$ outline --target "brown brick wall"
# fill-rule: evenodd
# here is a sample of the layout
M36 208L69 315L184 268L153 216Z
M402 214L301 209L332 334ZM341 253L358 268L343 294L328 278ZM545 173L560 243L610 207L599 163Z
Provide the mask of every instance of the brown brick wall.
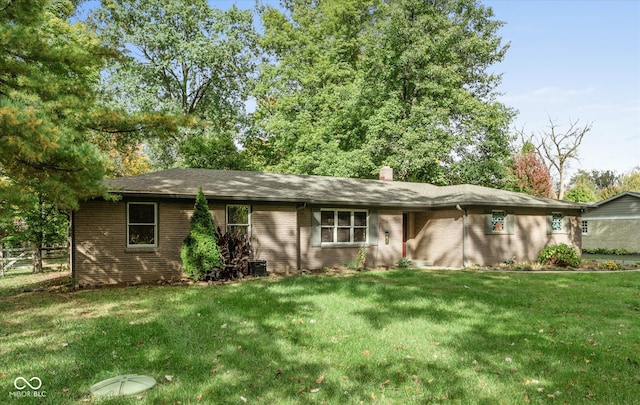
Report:
M335 246L329 247L314 247L311 243L312 211L309 207L298 211L298 218L301 248L301 270L318 270L324 267L338 267L347 266L354 261L361 248L357 247L339 247ZM367 246L367 256L366 265L371 268L393 266L402 255L402 212L396 211L377 211L378 217L378 234L379 238L377 246ZM385 231L389 231L389 245L385 245Z
M254 260L267 260L267 271L282 273L288 267L291 271L295 271L297 267L297 247L296 243L297 237L297 210L295 206L266 206L254 205L252 209L251 219L252 225L251 240Z
M409 214L410 227L409 232L409 238L407 242L407 255L409 259L428 262L439 267L462 267L462 212L457 210L450 210L446 211L416 212Z
M625 249L630 252L640 252L640 219L598 220L594 220L583 218L588 220L588 233L582 236L583 247L591 249L601 248L608 249Z
M570 233L547 233L547 217L544 212L523 210L514 212L514 234L485 234L485 211L478 209L474 210L470 209L467 214L466 257L466 265L492 265L513 258L519 261L533 261L544 246L551 244L566 243L580 248L580 237L579 218L572 217ZM437 267L463 267L463 212L458 210L411 212L409 216L411 222L407 250L409 259L425 261Z
M373 257L373 267L380 267L395 266L397 262L402 256L402 238L403 226L402 221L403 213L400 211L378 211L379 239L377 247L370 252ZM389 231L389 244L385 244L385 231Z
M193 200L163 200L158 203L158 248L126 248L126 202L85 201L74 215L74 275L79 282L89 284L138 282L177 278L181 276L180 246L189 229L189 222L193 209ZM253 259L267 261L267 269L271 272L283 273L287 267L291 270L317 270L327 266L346 266L355 260L361 247L314 247L311 243L312 212L310 208L298 209L293 205L264 205L253 205L251 216ZM514 234L485 235L483 210L468 210L466 248L467 264L491 265L514 257L519 261L535 260L539 251L547 244L566 243L580 247L580 217L572 217L572 228L570 234L547 234L546 215L541 212L515 212ZM462 210L409 212L409 232L407 244L408 259L427 261L438 267L462 267ZM368 267L394 266L402 255L402 212L378 210L378 245L366 246ZM225 203L209 203L216 225L225 230ZM389 231L389 244L385 244L385 231ZM590 232L598 232L598 228L590 228ZM300 243L299 257L297 249L298 239Z
M188 233L194 202L187 200L165 200L158 203L158 246L154 248L126 248L126 202L89 201L82 204L80 209L74 215L74 274L79 283L88 284L105 284L141 282L174 279L182 276L182 267L180 255L181 243ZM268 271L283 272L287 266L294 272L297 267L296 234L297 209L293 206L254 206L251 213L253 260L267 260ZM210 203L210 209L216 226L226 232L226 204Z
M547 216L545 212L526 211L514 212L514 225L513 234L485 234L484 210L469 210L468 214L467 253L467 264L490 265L503 262L507 259L514 259L518 261L535 261L541 249L548 245L563 243L575 246L580 250L580 237L579 218L571 217L571 230L567 233L558 233L548 234L547 229Z
M158 246L154 248L126 248L126 202L89 201L82 204L79 210L74 213L74 275L79 283L94 284L127 283L171 279L181 276L180 246L188 231L190 215L193 209L193 203L169 202L158 202Z

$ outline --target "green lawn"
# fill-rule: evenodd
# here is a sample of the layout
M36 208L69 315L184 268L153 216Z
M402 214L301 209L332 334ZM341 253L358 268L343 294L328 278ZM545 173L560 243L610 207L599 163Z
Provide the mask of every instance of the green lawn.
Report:
M258 279L217 286L142 286L65 292L63 288L23 293L18 286L28 283L31 289L57 273L35 276L13 273L0 280L0 403L49 404L103 403L108 404L311 404L422 404L433 403L488 404L565 403L640 404L640 272L571 273L557 274L527 272L515 273L455 271L394 270L343 275L321 275ZM159 384L143 394L100 401L90 398L89 387L94 383L123 373L152 375ZM11 398L16 377L40 377L45 398Z

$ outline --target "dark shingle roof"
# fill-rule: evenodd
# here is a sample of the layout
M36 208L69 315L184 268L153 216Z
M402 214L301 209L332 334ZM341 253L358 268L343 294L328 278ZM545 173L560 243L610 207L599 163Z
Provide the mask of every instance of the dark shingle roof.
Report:
M384 207L419 208L451 207L458 204L462 206L472 206L538 207L570 209L581 209L577 204L473 185L461 185L441 187L423 183L397 182L386 182L378 180L255 172L200 169L170 169L163 171L106 180L106 185L111 192L124 195L193 198L201 186L207 198L225 200L304 203L329 205L333 204L348 205L362 205Z

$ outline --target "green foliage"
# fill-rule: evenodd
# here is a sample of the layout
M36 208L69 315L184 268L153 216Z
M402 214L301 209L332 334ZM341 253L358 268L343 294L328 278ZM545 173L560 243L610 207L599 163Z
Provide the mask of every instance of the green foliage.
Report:
M571 179L569 186L569 190L564 200L577 202L592 202L605 200L626 191L631 191L640 192L640 166L620 175L616 174L613 170L591 170L590 172L585 170L579 170Z
M356 257L355 262L356 269L366 269L367 250L366 247L361 247L363 248L360 248Z
M581 261L580 257L576 248L565 244L558 244L556 245L549 245L542 249L538 256L538 262L544 264L555 266L566 267L568 266L575 267L579 266Z
M242 11L233 6L224 11L210 7L206 0L136 0L132 1L111 0L102 2L102 6L91 13L90 20L102 39L123 54L122 58L110 66L105 78L104 86L111 103L123 106L127 111L160 112L176 116L194 117L175 132L168 132L152 127L143 128L142 135L151 151L152 163L163 168L175 166L202 167L224 169L237 168L242 157L233 143L244 128L245 118L245 103L248 98L255 66L255 35L251 11Z
M502 60L506 50L496 33L502 24L493 19L492 11L471 0L456 0L437 2L402 1L329 0L319 6L314 2L293 1L284 3L285 10L263 6L261 13L264 28L263 47L270 57L261 67L256 93L257 110L253 116L255 128L245 143L247 153L255 163L274 171L358 177L372 177L383 164L393 167L398 179L424 181L440 184L466 182L488 185L501 184L509 151L510 137L507 133L512 111L495 100L495 90L501 78L489 72L489 66Z
M15 207L6 207L6 211L0 214L0 227L2 230L0 234L0 243L10 247L35 246L39 247L52 246L66 246L68 234L68 214L59 210L54 206L47 202L47 198L41 197L41 199L31 198L31 206L23 206L18 209Z
M631 191L640 192L640 166L638 166L629 171L621 176L620 181L620 185L621 189L620 192L627 191Z
M621 268L616 262L612 261L607 261L599 263L598 264L598 268L606 270L620 270Z
M74 10L74 2L62 1L27 1L10 2L0 13L0 37L2 41L0 52L0 201L5 201L15 206L29 206L29 201L22 198L35 192L48 196L50 203L62 208L76 207L78 199L95 195L100 186L104 171L101 156L88 137L92 113L97 107L94 87L106 55L93 35L80 23L71 24L69 20Z
M628 191L640 192L640 167L637 167L620 176L616 177L617 183L609 186L600 190L599 195L599 200L604 200L612 197L623 192Z
M412 264L412 262L408 259L404 257L402 257L398 259L397 263L397 267L402 269L406 269L410 267Z
M640 252L630 252L625 249L619 249L597 248L583 248L582 251L585 254L611 255L640 255Z
M222 265L222 257L218 248L216 237L216 232L212 217L208 207L207 201L201 188L197 196L193 214L190 221L190 229L189 233L183 242L181 250L181 257L185 273L193 280L199 280L203 279L208 271L213 267Z
M593 202L597 201L597 197L594 189L587 184L579 184L571 188L570 188L564 197L564 200L568 201L577 202Z

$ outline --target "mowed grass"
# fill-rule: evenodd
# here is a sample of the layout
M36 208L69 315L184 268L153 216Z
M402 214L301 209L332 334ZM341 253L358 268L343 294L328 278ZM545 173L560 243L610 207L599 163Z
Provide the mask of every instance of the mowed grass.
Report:
M316 275L258 279L227 285L136 286L66 292L62 289L23 293L18 285L29 284L30 289L54 276L9 275L0 281L0 403L43 404L103 403L108 404L316 404L426 404L433 403L474 404L579 403L622 404L640 403L640 272L552 274L457 271L394 270L343 275ZM99 400L91 397L89 387L96 382L121 374L142 374L154 377L159 384L142 394ZM9 398L16 377L40 377L45 398Z

